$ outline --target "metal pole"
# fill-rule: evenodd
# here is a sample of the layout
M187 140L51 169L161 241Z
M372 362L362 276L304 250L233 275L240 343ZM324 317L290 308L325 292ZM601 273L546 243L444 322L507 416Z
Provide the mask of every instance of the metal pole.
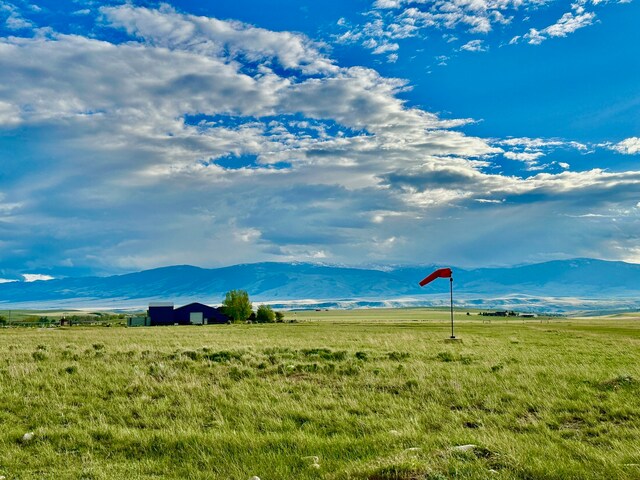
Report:
M450 277L450 297L451 301L450 305L451 319L451 337L449 338L453 339L455 338L454 331L454 326L453 305L453 277Z

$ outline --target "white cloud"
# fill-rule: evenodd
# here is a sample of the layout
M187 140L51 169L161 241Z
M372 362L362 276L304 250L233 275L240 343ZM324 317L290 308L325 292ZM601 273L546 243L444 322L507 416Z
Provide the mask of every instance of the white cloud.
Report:
M488 48L485 46L483 41L481 40L476 39L468 42L459 48L461 49L461 50L473 52L483 52L487 51Z
M345 20L339 24L345 31L335 39L340 43L360 43L366 48L374 50L376 45L394 40L425 36L425 32L445 30L455 32L442 34L442 38L449 43L461 37L477 34L487 35L486 43L489 43L489 35L497 31L496 36L505 31L505 26L526 26L531 20L531 13L550 7L554 3L547 0L458 0L454 2L443 0L377 0L372 5L373 9L365 14L369 21L361 25L352 25ZM565 13L554 24L541 28L534 27L529 29L527 33L511 36L510 40L501 40L500 44L507 43L511 45L524 41L536 45L549 38L566 36L595 22L596 14L591 10L607 2L583 0L576 0L571 6L571 11ZM481 51L474 48L473 39L466 38L464 50Z
M640 137L630 137L616 144L610 145L609 148L619 153L625 154L632 155L640 153Z
M8 283L12 283L18 281L16 280L2 278L0 278L0 284Z
M7 102L0 101L0 126L8 126L17 125L20 121L20 111L19 107L14 104Z
M367 14L372 19L363 25L352 26L345 22L340 23L347 30L336 39L341 43L360 42L367 48L371 48L371 40L377 43L420 36L426 30L456 30L456 35L444 33L443 37L448 43L458 39L458 32L470 34L489 34L496 27L510 24L517 13L539 8L546 4L546 0L460 0L453 2L442 0L377 0L373 5L373 10ZM467 42L467 50L473 48L475 44Z
M531 28L528 33L521 37L527 40L529 44L538 45L551 37L565 37L569 34L574 32L579 29L591 25L594 21L596 17L594 13L590 12L579 13L567 12L554 24L547 27L541 30ZM510 43L514 42L513 38Z
M246 243L250 243L260 238L261 233L258 229L252 228L247 228L245 229L239 229L234 232L235 238L240 241Z
M509 151L504 153L504 156L509 159L514 160L528 162L535 162L540 157L544 156L544 152L513 152Z
M410 87L405 80L384 77L368 67L341 68L304 35L272 32L241 24L179 14L172 10L154 10L125 6L103 10L105 23L129 31L128 41L116 44L94 38L55 34L0 39L0 129L8 133L18 125L30 148L28 164L20 155L2 157L6 180L0 201L11 206L11 229L2 224L1 253L26 252L20 260L32 272L52 265L130 270L179 263L214 265L254 261L325 258L348 263L364 262L383 253L388 260L407 261L427 255L446 255L453 246L442 239L429 254L421 245L402 240L428 233L459 215L465 217L466 231L478 227L478 239L495 218L508 227L503 209L522 203L525 214L543 215L546 206L589 202L595 212L601 203L637 201L640 173L606 171L542 173L526 178L490 174L494 154L533 155L548 148L573 148L568 141L524 138L499 140L474 137L455 130L471 119L447 119L408 104L400 97ZM529 206L531 192L542 201ZM519 227L521 215L510 221Z
M52 280L55 278L51 276L43 274L22 274L23 277L25 282L46 281Z
M19 8L15 5L11 3L3 1L0 1L0 19L4 19L5 27L10 30L30 29L34 25L30 21L24 18L21 13Z
M327 57L320 52L321 45L313 42L303 35L286 32L275 32L234 21L226 21L213 18L179 14L167 6L159 10L124 5L116 7L102 7L100 10L110 25L125 28L130 35L134 35L161 47L188 51L204 55L216 57L244 55L251 61L277 60L285 68L299 69L310 74L335 72L337 68Z
M553 138L540 138L518 137L508 137L510 138L496 140L492 143L497 146L518 147L525 149L525 151L532 150L538 150L545 149L549 150L557 148L573 149L581 151L586 151L598 145L590 145L575 141Z
M384 43L379 45L374 48L372 53L375 54L383 54L389 52L393 52L398 50L399 46L397 43Z
M556 139L531 138L527 137L512 137L510 138L502 139L495 143L500 145L515 146L522 146L528 148L536 148L554 146L563 146L566 142Z

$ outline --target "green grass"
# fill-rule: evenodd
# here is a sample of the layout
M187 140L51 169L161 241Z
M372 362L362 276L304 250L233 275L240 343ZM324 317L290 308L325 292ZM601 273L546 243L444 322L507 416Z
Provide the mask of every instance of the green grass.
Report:
M484 324L481 317L458 315L456 332L463 343L444 343L449 334L446 311L409 309L290 313L299 323L188 327L124 328L120 327L10 328L0 330L0 475L12 478L90 479L139 478L208 479L334 479L614 479L640 479L640 323L633 317L582 319L496 319ZM457 451L454 446L476 444L471 451ZM20 441L25 432L34 432L32 441Z
M109 323L112 325L126 325L126 315L121 313L107 312L92 312L81 310L30 310L15 309L11 310L0 310L0 326L45 326L51 324L59 324L60 319L64 318L76 325L85 324L102 324Z

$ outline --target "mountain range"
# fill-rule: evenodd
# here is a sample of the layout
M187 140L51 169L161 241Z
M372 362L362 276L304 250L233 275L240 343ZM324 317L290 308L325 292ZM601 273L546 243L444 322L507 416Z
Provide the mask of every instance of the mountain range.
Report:
M254 301L271 303L282 308L397 306L445 305L449 303L449 287L447 279L438 280L422 288L417 283L438 266L431 265L376 268L354 268L303 263L255 263L212 269L206 269L187 265L166 267L115 276L66 278L31 282L13 282L0 284L0 308L144 308L151 301L172 301L177 304L198 301L219 305L227 291L234 289L247 290ZM455 303L459 306L493 308L512 308L522 310L560 312L574 310L615 310L640 308L640 265L591 259L573 259L510 267L465 269L453 267Z

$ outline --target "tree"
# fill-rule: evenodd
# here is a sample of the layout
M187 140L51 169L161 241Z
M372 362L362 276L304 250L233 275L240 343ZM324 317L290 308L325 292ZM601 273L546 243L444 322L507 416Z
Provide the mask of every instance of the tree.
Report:
M275 318L277 323L281 323L284 322L284 313L280 312L281 311L276 311L275 314Z
M256 321L259 323L274 323L276 315L271 306L267 305L259 305L257 312Z
M246 320L252 314L252 306L247 292L243 290L232 290L226 293L225 298L222 304L225 314L231 318L235 322L240 322Z

